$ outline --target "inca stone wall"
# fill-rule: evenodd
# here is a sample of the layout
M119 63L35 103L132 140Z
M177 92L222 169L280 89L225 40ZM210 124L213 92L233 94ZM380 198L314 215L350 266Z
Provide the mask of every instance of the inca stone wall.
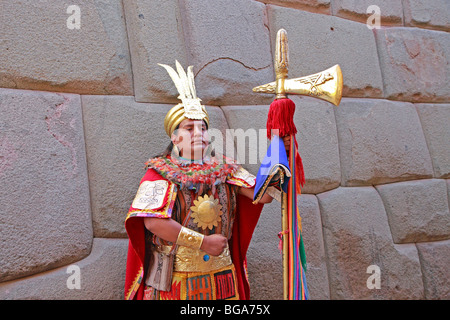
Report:
M128 240L124 228L124 219L144 171L144 161L164 149L169 141L163 129L163 117L177 101L177 93L166 71L156 63L193 65L198 93L210 114L212 126L227 136L231 129L263 130L272 96L252 93L252 87L273 81L273 43L279 27L288 31L290 55L290 78L315 73L340 63L344 77L344 96L339 107L308 97L290 96L296 103L295 121L298 131L297 137L306 173L306 184L299 199L308 266L307 276L311 299L450 299L450 66L450 3L446 0L262 0L122 0L46 0L34 1L6 0L0 3L0 299L122 299ZM249 250L249 273L253 299L282 299L282 267L277 235L281 230L280 204L275 201L265 206ZM370 6L380 9L381 24L376 26L376 11L367 11ZM244 166L256 175L259 164L247 162ZM247 146L248 153L266 151L254 144Z

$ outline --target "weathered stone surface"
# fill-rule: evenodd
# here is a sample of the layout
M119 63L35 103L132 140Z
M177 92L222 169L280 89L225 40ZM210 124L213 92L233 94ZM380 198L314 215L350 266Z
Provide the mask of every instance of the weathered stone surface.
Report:
M84 259L48 272L18 280L2 283L0 285L0 299L5 300L21 300L25 299L38 300L122 300L124 296L124 287L128 241L127 239L110 239L94 238L93 242L92 251L89 256ZM74 278L79 275L79 289L73 286L78 283Z
M450 299L450 268L448 267L450 263L450 240L445 241L441 241L425 243L420 243L416 244L418 251L420 260L422 267L424 279L425 295L425 299L437 299L446 300Z
M323 233L327 258L331 299L420 299L424 297L421 268L417 251L414 244L394 244L389 230L389 226L382 201L374 187L341 187L334 190L323 193L317 195L322 217ZM368 267L374 265L380 269L380 289L370 289L368 285L373 283L369 277L374 276L373 271L368 273Z
M273 66L269 34L266 24L265 8L264 4L250 0L184 0L180 2L183 15L183 25L188 51L187 61L194 66L196 81L197 93L206 105L220 105L265 104L272 100L273 96L263 95L251 92L253 87L273 81Z
M315 300L319 300L330 299L330 290L328 280L326 257L322 232L322 225L319 204L316 196L312 195L303 194L298 197L298 205L300 213L302 225L302 232L306 255L307 268L306 275L310 299Z
M450 23L449 19L450 13L450 3L445 0L436 0L432 1L422 0L404 0L403 2L405 21L405 25L426 28L437 29L446 31L450 31Z
M252 300L283 300L283 274L282 257L278 247L279 241L278 234L281 230L281 208L280 203L275 200L269 204L265 204L251 241L248 251L247 256L249 279Z
M259 85L273 80L273 72L269 36L265 24L265 5L252 1L164 1L135 1L124 2L130 36L130 50L132 55L135 85L136 100L142 102L176 102L178 94L174 85L166 71L156 63L162 63L174 66L175 60L179 60L185 69L189 64L194 66L197 93L204 103L209 105L240 104L244 101L254 104L268 102L274 97L252 93L252 88Z
M228 135L235 141L235 155L229 152L226 154L235 159L252 173L256 174L265 155L270 142L267 138L267 132L266 128L267 116L269 110L269 106L262 105L254 106L232 106L220 107L223 111L230 130Z
M40 1L26 2L14 0L3 2L0 17L2 28L0 36L0 87L94 94L115 94L128 95L132 94L132 79L126 31L121 2L100 0L77 2L80 13L80 29L69 29L68 25L73 25L72 19L73 13L69 6L74 5L73 1Z
M389 183L390 182L423 178L431 178L433 173L431 159L416 110L412 104L385 100L357 99L343 99L339 107L335 109L336 120L338 132L342 175L342 185L349 186Z
M298 130L297 137L299 152L302 157L306 181L301 193L318 193L333 189L339 186L341 178L341 174L337 131L335 118L333 110L334 106L327 102L307 97L291 96L296 105L296 111L294 115L294 121Z
M373 33L366 25L332 16L316 14L288 8L268 5L268 13L272 43L275 43L276 33L281 28L285 28L288 34L290 55L289 68L289 77L294 78L316 73L324 70L336 64L340 65L343 73L344 87L344 96L373 97L381 97L383 93L383 86L377 52L376 44Z
M445 178L450 177L450 124L450 104L417 104L416 106L430 153L433 164L434 173L434 177L439 178Z
M173 105L138 103L134 101L133 97L113 96L82 96L85 126L86 144L88 159L89 177L91 193L94 231L95 236L102 237L125 237L124 221L130 205L136 193L140 180L145 173L145 162L151 157L163 152L170 142L170 138L166 134L163 127L164 117ZM210 118L211 128L216 128L225 134L226 121L220 108L216 107L207 107Z
M424 180L411 181L382 185L376 186L384 202L393 239L395 243L406 243L432 241L446 239L450 239L450 215L447 198L447 188L445 180L439 179L428 179Z
M341 177L337 137L335 120L331 104L311 98L291 96L296 105L296 111L294 115L294 119L298 132L296 137L299 145L299 152L302 158L305 172L306 182L302 193L318 193L335 188L339 185ZM237 157L252 172L257 173L260 165L266 153L269 142L266 135L266 125L269 106L227 106L222 108L229 124L235 136L240 136L242 140L236 139ZM248 137L244 144L243 134Z
M287 7L293 8L325 14L331 14L331 0L256 0L268 4L272 4Z
M0 257L0 281L10 280L50 269L82 259L90 252L92 239L92 227L81 108L79 95L69 94L58 94L34 91L7 89L0 89L0 111L2 115L0 122L0 206L2 210L0 217Z
M347 0L333 0L332 11L333 15L365 23L369 21L369 25L372 26L374 22L371 17L375 12L371 10L368 10L370 6L376 6L379 8L380 20L381 26L390 25L403 25L403 11L402 0L365 0L361 1Z
M134 94L137 102L178 103L177 97L178 93L171 79L164 68L157 65L158 63L167 64L174 67L176 59L187 69L186 53L182 23L181 14L177 1L139 0L123 1L127 25L133 72L134 88Z
M395 27L391 28L375 29L377 43L381 69L383 76L385 97L391 99L418 102L450 102L450 83L449 79L450 71L450 46L446 45L450 40L450 34L445 32L426 30L415 28L404 28Z

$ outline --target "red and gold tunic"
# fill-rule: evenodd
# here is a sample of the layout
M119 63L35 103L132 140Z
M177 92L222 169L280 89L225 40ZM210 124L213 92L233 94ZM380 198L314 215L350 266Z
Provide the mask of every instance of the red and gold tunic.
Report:
M142 179L137 193L128 213L125 224L130 241L129 247L125 288L125 299L249 299L249 287L246 272L246 252L263 205L254 205L251 200L238 193L239 187L254 188L255 177L249 173L245 169L226 158L208 158L199 163L183 160L179 158L174 159L170 156L151 159L147 162L148 170ZM202 251L174 245L149 232L144 226L143 221L144 217L153 217L165 219L173 219L188 228L205 235L222 234L229 240L229 247L218 257L212 257ZM211 206L207 216L202 209Z

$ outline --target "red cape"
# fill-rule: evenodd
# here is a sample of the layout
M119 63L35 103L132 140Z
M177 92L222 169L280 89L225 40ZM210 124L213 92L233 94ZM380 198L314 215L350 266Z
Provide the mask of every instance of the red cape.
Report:
M237 198L237 206L235 219L233 227L232 236L229 243L232 260L235 265L239 295L241 300L246 300L250 299L250 290L247 273L247 261L246 254L255 228L263 207L261 204L254 205L250 199L238 193ZM134 300L142 300L144 292L144 267L146 259L145 236L145 228L142 217L133 216L127 218L125 222L126 229L129 239L125 284L125 299ZM149 169L141 182L145 180L157 180L164 179L156 171Z

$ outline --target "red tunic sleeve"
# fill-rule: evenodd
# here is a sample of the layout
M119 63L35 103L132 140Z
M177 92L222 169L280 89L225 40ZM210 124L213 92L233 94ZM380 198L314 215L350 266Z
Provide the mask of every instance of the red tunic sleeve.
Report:
M153 169L149 169L141 180L139 188L127 215L125 222L125 226L129 240L125 282L125 299L142 299L143 293L143 283L146 246L145 241L145 226L142 218L149 217L166 218L170 219L177 194L175 184L165 179Z

